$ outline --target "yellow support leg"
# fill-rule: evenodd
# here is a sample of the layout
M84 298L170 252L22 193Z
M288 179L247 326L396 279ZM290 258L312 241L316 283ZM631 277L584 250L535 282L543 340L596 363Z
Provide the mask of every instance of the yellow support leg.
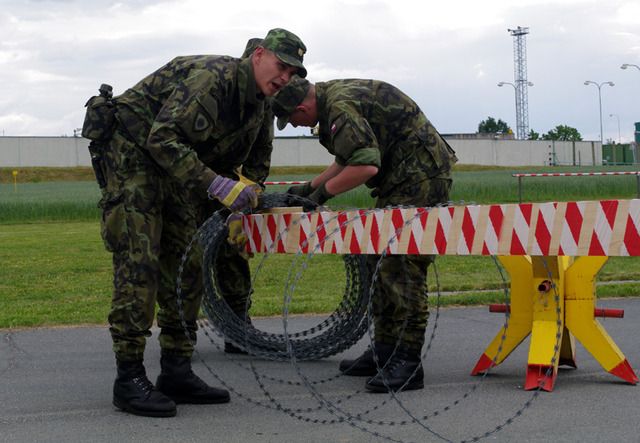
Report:
M510 292L511 296L510 307L511 314L507 325L501 329L479 359L471 374L476 375L486 372L490 368L499 364L507 358L510 354L531 332L533 311L530 296L530 287L532 279L531 259L527 256L501 256L497 257L511 277Z
M533 320L526 378L525 383L525 389L528 390L540 388L547 391L551 391L555 383L561 352L564 334L564 274L571 261L571 257L532 257L532 271L533 275L531 288L533 307Z
M626 381L634 384L638 383L638 378L623 354L594 316L595 304L595 276L607 260L607 257L579 257L566 272L566 287L565 291L566 307L566 326L606 371L621 378Z
M595 276L606 261L607 257L581 257L574 261L572 257L546 257L507 256L499 258L511 277L511 314L507 328L503 327L483 353L473 370L473 376L501 363L531 333L525 389L540 389L551 391L554 386L559 365L568 365L576 367L575 354L575 339L579 340L601 365L609 372L633 384L638 383L638 378L622 353L595 318Z

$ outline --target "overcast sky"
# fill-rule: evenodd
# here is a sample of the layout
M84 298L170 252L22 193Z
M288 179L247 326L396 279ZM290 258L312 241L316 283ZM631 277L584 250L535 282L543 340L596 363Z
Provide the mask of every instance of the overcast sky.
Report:
M70 135L82 125L85 103L102 82L112 84L118 94L177 55L204 54L240 55L248 38L263 37L270 28L285 27L300 36L309 49L304 60L311 81L358 77L382 79L397 86L413 98L441 133L475 133L479 122L489 116L503 119L515 130L515 95L512 86L497 87L498 81L514 82L513 39L506 29L521 26L531 29L526 38L529 80L535 84L529 90L529 127L542 134L562 123L577 128L586 140L600 139L598 88L584 85L585 79L597 82L614 81L615 87L602 86L602 110L605 139L618 139L618 119L623 143L633 139L633 123L640 120L640 68L619 69L623 63L640 65L640 0L444 0L351 0L305 1L135 0L127 1L89 0L0 0L0 135ZM277 135L308 134L308 129L290 127Z

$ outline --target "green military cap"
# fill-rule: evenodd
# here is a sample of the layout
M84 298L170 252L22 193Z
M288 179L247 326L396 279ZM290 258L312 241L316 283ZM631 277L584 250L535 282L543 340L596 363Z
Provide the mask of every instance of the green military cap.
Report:
M247 43L245 49L241 57L242 58L246 58L252 55L256 48L262 44L263 39L261 38L252 38L247 41Z
M267 35L262 41L261 46L273 52L282 61L287 64L298 68L297 74L306 78L307 72L303 65L303 57L306 52L306 47L299 37L287 30L279 28L276 28L269 31Z
M296 107L304 100L310 87L310 81L298 76L293 76L288 84L283 87L274 97L272 103L272 109L275 115L278 117L277 124L278 129L281 130L287 125L290 115L294 112Z

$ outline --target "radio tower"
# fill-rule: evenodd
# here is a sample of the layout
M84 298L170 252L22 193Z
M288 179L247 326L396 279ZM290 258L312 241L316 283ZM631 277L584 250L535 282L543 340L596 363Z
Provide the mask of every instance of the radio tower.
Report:
M516 138L522 140L527 139L529 134L528 97L528 86L532 86L532 83L528 82L527 75L526 42L525 37L529 32L529 28L519 26L515 29L508 29L508 31L514 38L514 78L516 98Z

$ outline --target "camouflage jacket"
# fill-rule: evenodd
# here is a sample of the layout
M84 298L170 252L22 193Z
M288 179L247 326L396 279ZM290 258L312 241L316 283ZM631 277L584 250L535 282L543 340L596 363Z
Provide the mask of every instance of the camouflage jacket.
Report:
M382 81L354 79L346 79L315 83L320 132L320 144L326 147L339 165L376 165L379 169L378 174L366 184L373 188L384 182L389 187L409 179L420 180L433 177L450 171L451 167L457 160L454 152L425 116L416 103L396 87Z
M160 168L189 190L207 189L216 173L232 176L238 166L243 166L243 174L253 181L262 182L268 174L272 150L273 124L264 118L265 106L264 97L257 89L250 59L242 60L226 56L202 55L177 57L116 98L117 118L137 144L145 150Z

